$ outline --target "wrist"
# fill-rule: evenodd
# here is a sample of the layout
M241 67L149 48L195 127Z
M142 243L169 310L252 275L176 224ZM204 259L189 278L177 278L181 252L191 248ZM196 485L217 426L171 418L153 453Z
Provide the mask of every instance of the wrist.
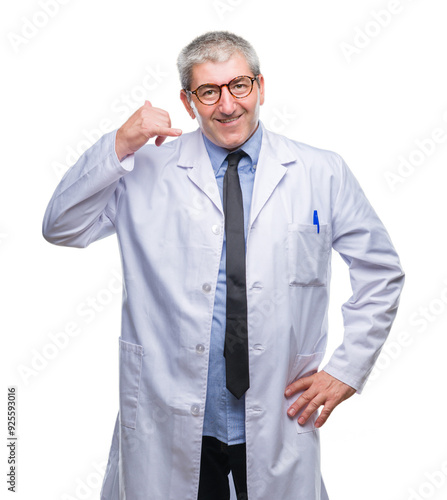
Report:
M122 139L122 134L121 129L118 129L116 134L115 141L115 150L117 157L120 162L128 155L132 153L132 152L127 146L123 138Z

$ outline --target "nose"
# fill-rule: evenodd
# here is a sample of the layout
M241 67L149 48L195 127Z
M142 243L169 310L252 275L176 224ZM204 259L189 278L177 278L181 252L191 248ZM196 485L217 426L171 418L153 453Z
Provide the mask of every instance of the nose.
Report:
M236 108L236 104L235 99L230 93L226 85L221 90L221 95L220 99L218 103L219 111L223 114L230 115L234 112Z

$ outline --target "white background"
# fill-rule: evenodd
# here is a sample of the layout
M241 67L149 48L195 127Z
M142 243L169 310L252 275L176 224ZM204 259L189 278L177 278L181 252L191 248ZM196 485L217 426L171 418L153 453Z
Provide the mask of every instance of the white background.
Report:
M1 369L2 498L6 489L6 387L18 386L18 493L7 498L56 500L97 499L117 411L117 351L120 322L119 257L114 236L81 250L51 246L41 237L41 221L47 204L62 174L79 153L95 140L95 134L118 127L146 98L170 113L173 126L191 132L196 126L181 106L175 62L179 50L194 37L210 29L229 29L247 38L257 48L266 82L266 101L260 115L266 126L297 140L340 153L352 169L390 233L408 277L397 319L373 376L360 397L356 395L338 407L321 431L323 474L331 500L404 500L445 498L447 487L447 432L445 426L445 380L447 278L445 237L447 133L446 13L444 0L363 1L349 0L280 1L234 0L192 2L178 1L160 2L96 0L47 0L54 12L46 16L43 2L23 0L1 8L1 116L2 172L0 191ZM351 296L345 263L334 254L328 356L340 342L343 330L340 305ZM385 178L386 171L397 175L402 158L418 164L414 169L407 168L394 186ZM438 128L438 144L424 142ZM380 13L381 27L373 14L386 9L393 14ZM94 298L99 306L97 311L87 304ZM75 336L60 333L74 327ZM348 57L348 44L355 49Z

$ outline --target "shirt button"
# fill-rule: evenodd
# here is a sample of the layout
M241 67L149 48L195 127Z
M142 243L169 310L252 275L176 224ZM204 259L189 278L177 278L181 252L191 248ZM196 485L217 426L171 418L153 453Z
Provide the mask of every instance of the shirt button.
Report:
M219 235L221 231L221 227L218 225L216 224L212 226L212 231L215 235Z
M196 347L196 353L199 354L203 354L205 351L205 346L201 344L197 344Z
M196 416L199 415L200 411L200 406L197 404L193 404L190 409L192 415Z
M208 293L211 291L211 285L208 283L204 283L202 286L202 288L203 292Z

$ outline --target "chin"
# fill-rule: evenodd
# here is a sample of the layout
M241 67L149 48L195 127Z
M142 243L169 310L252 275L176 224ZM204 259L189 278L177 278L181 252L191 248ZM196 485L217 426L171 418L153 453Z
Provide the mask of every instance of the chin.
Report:
M225 149L233 150L238 148L246 142L246 139L244 140L240 138L234 139L227 139L226 141L224 137L221 142L221 143Z

